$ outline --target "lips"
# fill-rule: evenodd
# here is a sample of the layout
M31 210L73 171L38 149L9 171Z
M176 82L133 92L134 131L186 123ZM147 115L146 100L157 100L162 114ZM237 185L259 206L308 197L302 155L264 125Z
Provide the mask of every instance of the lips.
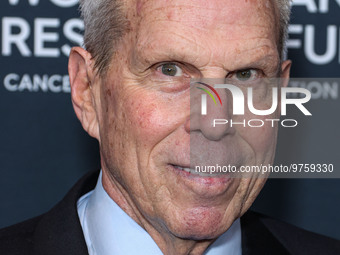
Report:
M183 167L176 165L174 165L172 166L180 170L184 171L188 173L202 177L221 177L226 175L226 173L211 173L208 171L205 172L194 169L193 168Z
M230 181L230 175L225 173L221 174L220 172L219 174L203 173L199 172L192 168L176 165L170 165L172 170L180 176L190 182L202 184L207 185L217 185L224 184Z

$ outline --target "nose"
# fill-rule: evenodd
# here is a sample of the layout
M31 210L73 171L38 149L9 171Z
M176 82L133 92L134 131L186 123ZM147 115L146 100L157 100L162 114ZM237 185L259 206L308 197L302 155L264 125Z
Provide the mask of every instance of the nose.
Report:
M212 141L218 141L228 134L232 133L233 129L229 124L232 117L232 108L231 106L232 100L229 93L224 89L218 89L213 86L224 82L219 79L201 79L200 81L191 81L190 96L190 119L187 120L186 126L187 132L201 132L204 137Z

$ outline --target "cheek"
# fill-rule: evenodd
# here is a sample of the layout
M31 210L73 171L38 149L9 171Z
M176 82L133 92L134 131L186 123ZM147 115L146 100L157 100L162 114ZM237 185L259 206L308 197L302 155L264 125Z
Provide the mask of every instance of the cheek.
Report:
M253 147L255 151L255 153L260 154L266 154L269 152L273 152L275 147L276 141L276 128L272 128L269 124L267 127L261 128L253 128L251 129L255 131L248 132L249 138L249 140L252 140Z
M134 94L129 97L124 103L126 111L126 117L131 126L129 127L131 131L134 135L137 142L145 144L155 143L163 139L172 132L172 130L176 128L178 122L178 117L173 114L171 104L168 102L169 100L162 98L157 98L154 94L150 93L151 94L145 93Z
M278 122L275 120L274 124L270 121L266 121L269 119L279 119L277 112L271 115L263 116L254 115L248 113L244 118L246 121L246 127L238 127L237 129L239 134L242 138L251 148L257 159L263 159L269 157L270 159L274 155L276 143L277 135L277 130ZM260 127L250 127L247 122L250 120L257 120L251 123L251 125L255 126L264 125ZM274 125L274 127L271 126Z
M131 126L136 132L140 136L144 138L152 137L153 136L163 129L166 123L167 119L164 118L164 112L159 108L163 108L156 103L145 103L154 101L152 97L143 97L137 97L143 99L134 99L127 101L127 112L131 122Z

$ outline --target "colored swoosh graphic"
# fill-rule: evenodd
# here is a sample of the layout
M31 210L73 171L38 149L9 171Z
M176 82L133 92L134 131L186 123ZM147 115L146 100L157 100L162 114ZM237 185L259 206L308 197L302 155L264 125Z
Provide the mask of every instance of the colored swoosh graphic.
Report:
M202 90L208 94L209 94L209 95L213 100L216 105L217 103L215 99L211 93L207 90L203 88L197 87L197 88Z
M220 97L217 91L211 86L202 82L196 82L199 84L207 87L215 93L215 94L218 98L221 105L223 105ZM215 99L212 94L208 91L202 88L197 87L197 88L202 90L206 92L206 93L210 95L210 96L213 100L215 103L216 104L217 104Z

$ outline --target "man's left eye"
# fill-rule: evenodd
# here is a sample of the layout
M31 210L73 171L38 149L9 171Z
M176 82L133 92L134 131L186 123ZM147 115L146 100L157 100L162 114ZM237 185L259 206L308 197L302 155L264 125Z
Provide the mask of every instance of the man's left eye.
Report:
M237 80L242 81L250 81L256 79L259 75L258 70L252 69L247 69L243 70L240 70L236 72L235 71L235 76Z
M170 76L182 76L183 72L181 68L177 65L173 63L165 63L167 64L163 64L159 67L161 68L161 72L165 75Z

